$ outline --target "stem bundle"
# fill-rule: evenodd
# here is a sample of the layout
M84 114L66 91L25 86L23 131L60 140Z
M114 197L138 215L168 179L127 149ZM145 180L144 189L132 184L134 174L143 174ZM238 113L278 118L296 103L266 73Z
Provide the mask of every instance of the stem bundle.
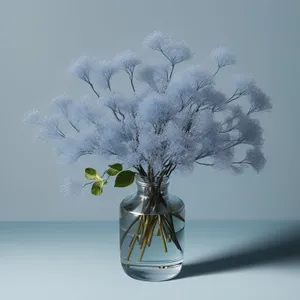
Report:
M129 233L135 224L137 223L135 232L130 242L127 256L127 260L129 260L135 245L138 244L140 249L139 261L142 260L146 247L150 247L154 235L161 237L162 245L164 252L168 252L168 248L167 243L173 242L179 251L183 251L177 237L175 227L173 221L173 216L183 222L185 222L184 218L177 212L172 212L163 196L161 192L161 186L164 176L168 176L174 166L169 162L166 166L165 170L158 174L156 179L153 170L149 164L147 177L149 185L145 189L145 194L148 199L143 204L142 213L133 220L121 238L121 248L125 238ZM159 213L160 203L165 207L167 212L161 214ZM140 167L143 172L141 173L142 177L146 172Z
M140 215L134 219L125 232L121 238L121 248L125 238L128 234L134 225L137 223L134 235L130 241L128 253L126 259L129 260L135 245L138 244L140 248L140 252L139 259L141 261L143 257L146 248L151 246L152 239L154 235L158 236L159 235L161 236L162 244L164 252L168 252L167 242L173 242L176 246L178 250L182 251L180 244L177 239L173 221L173 216L179 219L184 222L184 220L179 214L175 213L170 213L162 215ZM157 226L157 231L155 234L155 229Z

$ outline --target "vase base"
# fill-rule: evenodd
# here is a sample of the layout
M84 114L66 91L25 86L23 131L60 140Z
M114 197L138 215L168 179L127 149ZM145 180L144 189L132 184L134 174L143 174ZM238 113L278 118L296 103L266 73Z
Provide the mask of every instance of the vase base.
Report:
M141 265L122 263L121 262L124 272L130 277L138 280L145 281L157 282L169 280L177 276L180 272L182 268L182 262L174 264L170 265L153 266Z

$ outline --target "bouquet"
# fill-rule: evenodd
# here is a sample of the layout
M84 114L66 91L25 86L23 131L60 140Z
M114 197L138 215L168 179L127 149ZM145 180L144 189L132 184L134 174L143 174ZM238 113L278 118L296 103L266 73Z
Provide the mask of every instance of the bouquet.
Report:
M127 232L139 220L140 224L134 243L138 238L143 250L151 240L155 226L159 223L158 234L174 243L180 249L171 219L166 216L159 218L152 215L160 204L167 206L160 192L160 186L165 178L169 178L174 171L192 170L196 164L231 170L240 174L249 165L258 172L264 167L266 160L262 151L263 140L262 129L259 122L255 117L258 113L272 109L270 99L258 86L251 75L234 75L232 93L227 95L216 87L216 78L223 68L236 64L236 56L226 47L215 48L211 54L217 66L212 72L196 64L181 70L176 70L177 65L182 64L194 56L184 41L175 41L169 36L156 30L144 39L143 45L157 52L162 58L161 62L151 65L143 63L133 51L126 51L117 55L110 61L101 61L93 57L81 56L73 62L69 70L90 87L93 95L83 97L77 101L64 94L52 100L51 105L56 109L56 113L43 118L35 109L25 115L25 121L39 126L39 138L53 141L56 154L66 163L75 163L81 156L92 155L115 159L116 163L110 164L101 176L96 168L88 167L84 170L87 182L81 183L68 179L62 187L65 192L73 194L89 186L93 195L100 195L111 177L115 178L114 187L126 187L133 183L137 175L150 185L152 196L144 209L145 214L136 218ZM113 78L117 72L126 72L131 92L126 94L115 90ZM243 158L237 160L235 150L240 146L248 147ZM173 214L174 217L180 218L180 215Z

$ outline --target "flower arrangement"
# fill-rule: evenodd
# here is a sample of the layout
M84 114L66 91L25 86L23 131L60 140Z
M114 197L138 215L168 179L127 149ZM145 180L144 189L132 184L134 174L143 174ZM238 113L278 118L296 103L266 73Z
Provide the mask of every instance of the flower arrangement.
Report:
M136 175L151 184L153 196L145 209L146 216L141 216L133 222L140 221L140 228L131 247L138 238L143 252L146 244L150 242L156 224L159 223L159 233L162 237L165 250L165 240L173 241L180 250L172 223L172 218L151 216L151 211L155 210L159 203L165 203L158 189L164 178L169 178L174 170L192 170L195 164L231 170L240 174L248 165L258 172L264 167L266 160L262 151L263 140L262 129L258 120L254 117L257 113L271 109L270 99L257 85L253 78L247 75L234 76L234 86L232 94L228 96L216 87L216 78L223 68L236 64L236 56L223 46L212 50L212 56L216 62L216 68L212 73L198 65L191 66L182 71L177 71L175 66L191 59L193 55L186 43L172 40L169 36L159 31L155 31L146 37L143 44L161 55L164 61L154 65L146 65L130 50L117 55L110 61L101 61L83 55L71 64L70 71L90 87L95 97L85 97L76 102L65 94L54 99L51 104L58 112L48 117L43 117L35 110L28 112L25 117L25 122L39 125L39 138L46 140L53 139L56 152L62 160L68 163L74 163L81 157L87 155L100 155L107 158L114 157L118 162L108 166L102 175L94 168L89 167L85 169L85 176L88 181L84 184L68 180L63 186L64 191L72 193L90 185L92 195L100 195L111 177L115 177L114 187L126 187L133 183ZM132 91L129 95L116 91L113 84L113 76L118 72L125 72L128 76L128 83ZM248 146L244 158L236 160L235 149L241 145ZM248 110L243 109L237 102L243 98L248 101ZM99 86L104 91L98 92ZM175 213L174 217L181 218Z

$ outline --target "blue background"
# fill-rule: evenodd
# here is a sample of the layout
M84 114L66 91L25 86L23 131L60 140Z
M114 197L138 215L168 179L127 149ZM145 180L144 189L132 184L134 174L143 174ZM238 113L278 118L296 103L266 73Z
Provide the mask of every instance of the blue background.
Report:
M53 220L116 220L118 216L118 206L121 199L135 191L135 185L125 189L115 189L111 182L100 197L94 197L87 192L84 197L64 197L59 187L67 176L83 179L83 169L89 165L104 171L109 161L101 158L95 159L85 158L74 166L60 167L50 146L34 139L35 128L21 124L24 113L31 109L36 109L47 115L51 99L64 92L77 99L84 95L93 95L87 85L68 74L66 70L72 59L84 54L94 55L102 59L111 59L116 53L129 49L137 52L142 58L152 62L161 56L139 46L142 40L150 32L157 29L164 31L178 40L184 39L195 54L194 59L177 68L183 68L192 64L199 64L214 70L215 66L210 57L210 50L221 45L229 46L237 55L238 65L221 71L217 86L228 92L232 91L230 76L237 73L253 74L259 86L273 99L273 112L261 115L260 119L264 130L265 142L264 151L268 161L264 170L258 175L250 168L241 176L234 176L225 171L218 171L196 165L193 174L174 174L171 180L170 192L182 198L187 206L187 219L300 219L299 182L299 108L300 37L299 32L300 2L296 0L275 1L269 0L242 1L238 0L185 0L153 0L149 1L131 0L88 0L82 1L60 0L13 0L2 4L0 12L0 34L1 38L0 55L1 108L0 113L0 133L1 137L0 158L1 171L0 176L0 221ZM127 87L127 80L118 74L112 84L122 89Z

